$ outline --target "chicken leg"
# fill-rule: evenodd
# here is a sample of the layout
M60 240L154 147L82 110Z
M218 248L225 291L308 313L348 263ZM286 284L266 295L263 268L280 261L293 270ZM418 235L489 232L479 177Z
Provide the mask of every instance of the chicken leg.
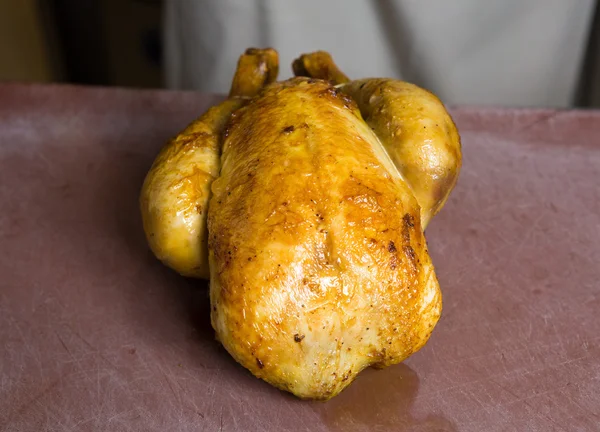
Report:
M158 259L181 275L209 279L206 221L211 184L220 171L220 150L223 129L234 111L240 108L266 85L276 80L278 72L278 55L274 49L249 49L240 57L228 99L211 108L163 147L146 176L140 195L140 203L143 225L149 246Z
M328 52L318 51L303 55L292 63L295 76L305 76L330 81L356 102L365 121L375 132L404 178L412 189L421 207L421 221L424 229L431 219L443 206L457 181L462 162L460 138L454 123L441 101L432 93L408 82L385 78L350 80L339 70Z

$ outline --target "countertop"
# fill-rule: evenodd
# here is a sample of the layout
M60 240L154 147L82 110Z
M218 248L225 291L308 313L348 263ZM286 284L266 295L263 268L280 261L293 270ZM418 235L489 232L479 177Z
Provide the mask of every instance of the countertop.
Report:
M366 370L346 391L329 402L304 402L275 389L247 373L215 342L210 323L206 283L182 278L160 264L149 252L141 229L137 197L144 175L162 144L221 97L194 93L50 85L2 84L0 94L0 431L402 431L600 431L600 111L458 107L451 109L462 136L464 165L459 182L446 207L432 222L426 234L443 293L444 313L428 344L402 364L379 371Z

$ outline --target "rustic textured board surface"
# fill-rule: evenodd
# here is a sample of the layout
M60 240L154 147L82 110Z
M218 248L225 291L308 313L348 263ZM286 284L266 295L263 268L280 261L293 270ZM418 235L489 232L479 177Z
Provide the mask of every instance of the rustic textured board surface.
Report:
M452 111L463 137L464 167L459 183L444 211L432 223L426 234L445 298L443 317L426 347L403 364L380 371L365 371L350 388L328 403L301 402L252 377L232 360L213 339L205 285L181 278L159 264L148 252L140 226L136 197L144 175L162 143L219 98L189 93L13 84L0 87L0 430L147 431L376 431L399 430L424 431L593 431L600 425L600 197L600 112L460 108Z

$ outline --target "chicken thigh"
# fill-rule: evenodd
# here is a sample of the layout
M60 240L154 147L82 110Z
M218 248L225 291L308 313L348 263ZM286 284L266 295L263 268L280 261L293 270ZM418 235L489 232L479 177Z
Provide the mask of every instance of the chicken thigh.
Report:
M182 275L209 279L206 219L211 183L219 173L220 163L220 148L222 131L232 112L242 106L264 86L276 80L278 71L278 56L276 51L271 49L250 49L240 57L228 99L211 108L163 147L146 176L140 196L140 203L143 225L149 246L158 259Z
M432 217L442 208L457 181L462 162L460 138L455 124L442 103L434 94L411 83L387 78L375 78L350 81L346 75L338 69L329 53L321 51L303 55L294 61L293 68L296 75L328 80L356 102L365 121L375 132L404 178L410 186L421 208L421 216L423 228L427 226Z

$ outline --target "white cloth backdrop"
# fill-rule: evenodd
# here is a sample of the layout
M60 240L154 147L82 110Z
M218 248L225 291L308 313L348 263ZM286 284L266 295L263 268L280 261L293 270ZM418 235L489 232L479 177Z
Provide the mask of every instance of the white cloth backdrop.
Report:
M291 61L301 53L322 49L329 51L343 71L351 77L386 76L404 79L432 89L448 104L490 104L520 106L569 106L575 96L594 11L594 0L263 0L165 0L165 74L168 88L198 89L205 92L227 92L239 55L248 47L275 47L280 53L280 78L291 77Z

